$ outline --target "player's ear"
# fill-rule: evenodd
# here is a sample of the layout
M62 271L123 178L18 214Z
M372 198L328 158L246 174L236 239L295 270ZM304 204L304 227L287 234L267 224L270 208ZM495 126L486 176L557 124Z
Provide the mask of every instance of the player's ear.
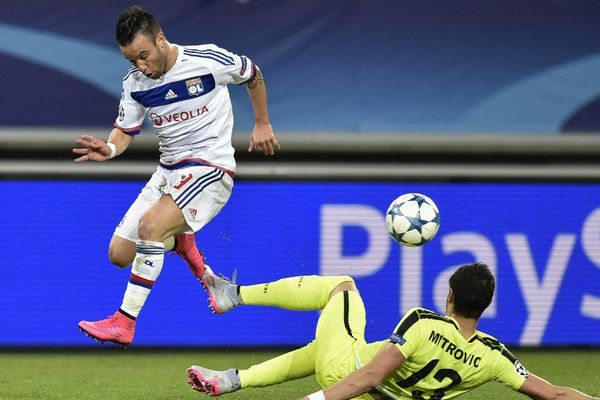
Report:
M454 293L453 293L452 289L449 289L449 290L446 301L446 311L445 309L446 314L449 314L453 312Z
M163 31L159 31L156 35L155 40L156 47L163 48L166 42L166 37Z

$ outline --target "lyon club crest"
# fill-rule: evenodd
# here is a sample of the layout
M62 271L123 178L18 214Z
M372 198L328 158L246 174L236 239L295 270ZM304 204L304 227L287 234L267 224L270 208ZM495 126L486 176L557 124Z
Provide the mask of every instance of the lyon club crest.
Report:
M201 94L204 90L204 89L201 78L198 77L196 78L189 79L185 81L187 89L188 92L190 96L197 96Z

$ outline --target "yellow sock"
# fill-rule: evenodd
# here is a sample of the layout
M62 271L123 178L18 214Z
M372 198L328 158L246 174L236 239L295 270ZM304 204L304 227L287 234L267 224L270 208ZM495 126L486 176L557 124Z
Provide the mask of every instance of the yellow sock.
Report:
M264 284L245 286L240 286L240 296L243 304L248 305L263 305L274 306L286 309L295 310L320 310L324 308L328 301L331 291L342 282L353 282L352 278L348 276L322 276L312 275L310 276L302 276L282 279L277 281Z
M253 366L245 370L239 370L239 376L242 388L251 387L262 387L284 382L309 376L315 373L316 346L316 342L314 341L301 348Z

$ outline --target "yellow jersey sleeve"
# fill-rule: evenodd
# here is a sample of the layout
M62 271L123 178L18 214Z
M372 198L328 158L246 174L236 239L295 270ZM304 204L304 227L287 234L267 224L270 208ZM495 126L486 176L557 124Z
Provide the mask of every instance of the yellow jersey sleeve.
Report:
M493 380L503 384L514 390L518 390L523 384L529 374L528 371L513 354L504 347L498 354L497 358L495 375L494 375Z
M423 337L421 324L418 324L419 319L419 308L413 308L407 312L395 329L391 336L388 338L388 342L394 344L404 356L407 359L415 353L419 347Z

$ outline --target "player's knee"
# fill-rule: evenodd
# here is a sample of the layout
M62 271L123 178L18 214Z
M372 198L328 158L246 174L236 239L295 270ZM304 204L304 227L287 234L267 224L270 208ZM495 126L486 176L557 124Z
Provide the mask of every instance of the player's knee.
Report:
M158 236L157 228L158 226L155 219L151 214L145 214L140 220L138 226L138 237L143 240L151 240Z
M111 247L109 249L109 259L112 264L120 268L125 268L130 265L133 261L135 254L131 255L119 249Z
M344 291L358 291L357 287L353 278L349 276L344 276L339 278L343 279L342 280L331 292L329 298L331 298L337 294L338 293Z
M109 259L112 264L120 268L124 268L130 265L135 257L136 253L136 246L134 241L129 239L124 238L119 236L113 235L109 245L108 254Z

